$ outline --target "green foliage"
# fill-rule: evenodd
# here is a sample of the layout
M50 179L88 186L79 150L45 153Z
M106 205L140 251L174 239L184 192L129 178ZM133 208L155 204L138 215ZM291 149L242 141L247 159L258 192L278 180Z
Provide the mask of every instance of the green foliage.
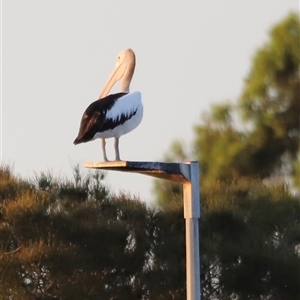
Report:
M212 106L210 113L195 128L195 138L194 151L201 165L202 181L208 183L217 180L227 181L242 176L257 178L266 178L272 176L294 176L295 184L299 186L297 154L299 150L300 130L300 107L299 103L300 95L300 47L299 40L300 34L299 19L296 13L292 13L282 22L273 28L270 33L270 40L255 54L250 72L237 105L224 104ZM247 123L246 129L237 129L234 119L241 118ZM173 157L177 155L174 151Z
M50 173L43 173L35 178L35 184L26 182L12 175L9 169L0 168L0 181L3 188L1 207L2 216L0 230L0 296L4 299L119 299L185 299L185 240L182 202L176 194L170 195L162 210L151 208L138 200L125 194L115 195L109 193L102 184L103 174L81 174L78 168L74 180L54 178ZM202 287L203 299L290 299L296 299L299 292L300 207L298 199L283 186L269 187L258 181L243 179L226 184L220 181L201 189L201 214L200 231ZM102 198L93 190L102 190ZM12 190L7 193L8 186Z
M29 183L13 175L11 171L12 168L8 165L4 165L2 166L0 165L1 176L0 185L0 204L2 204L4 200L9 199L13 199L19 195L23 192L27 191L31 191L33 187L32 184Z
M273 187L268 187L258 181L241 180L230 184L217 183L212 187L202 189L202 198L201 243L201 250L204 255L202 260L205 265L210 266L211 260L215 262L213 271L216 282L214 294L218 295L219 290L223 290L225 295L237 295L239 299L297 299L300 293L299 281L300 277L300 253L298 249L300 242L299 235L300 208L298 199L290 194L285 186ZM211 280L207 284L204 280L204 287L210 288Z
M253 59L252 66L237 104L228 103L213 105L209 113L205 113L201 118L201 122L194 127L194 142L191 153L201 165L201 182L208 185L216 180L228 182L236 178L244 177L257 178L284 178L289 177L294 179L294 185L299 187L300 182L299 177L300 107L299 103L300 95L300 45L299 41L300 33L299 19L297 13L291 13L288 17L271 30L268 42L256 52ZM176 141L171 146L165 158L166 161L182 161L191 155L182 142ZM169 196L170 188L166 188L157 182L154 189L160 205L164 198ZM171 189L175 189L172 184Z
M300 31L299 18L297 14L291 14L284 21L273 28L270 34L270 41L262 48L257 53L253 61L253 65L245 85L243 93L239 102L244 118L252 123L253 129L248 138L256 143L255 144L259 146L251 157L256 160L257 166L261 166L267 161L264 171L261 171L262 176L267 176L274 170L274 166L281 166L282 162L281 159L284 154L289 157L288 163L295 162L296 156L299 149L300 127L299 119L300 111L299 98L300 100L300 79L299 75L300 67Z
M196 126L195 131L196 136L194 143L195 152L201 165L201 176L204 183L211 182L217 179L224 181L248 174L251 172L251 168L243 166L247 163L240 154L243 150L245 143L245 134L236 130L233 125L232 117L233 113L233 107L228 104L223 105L214 105L211 112L204 120L205 124Z
M297 188L300 189L300 148L299 150L295 164L294 170L293 171L294 183Z
M29 184L30 190L21 190L17 196L18 187L24 183L14 177L7 168L1 168L0 173L3 188L1 209L2 213L1 234L0 290L1 298L6 299L12 298L17 299L92 299L99 296L109 299L118 295L122 295L126 298L138 299L143 287L135 278L144 272L146 257L150 252L152 231L149 214L144 204L137 200L131 199L124 195L117 197L110 196L101 182L103 178L102 174L91 173L86 175L80 174L78 168L74 168L74 181L56 179L49 173L43 173L35 178L36 186ZM119 296L113 299L124 299ZM10 188L11 193L5 192Z
M167 215L147 206L139 200L125 194L115 195L109 193L103 185L104 175L100 172L84 174L75 165L73 180L62 178L56 178L48 171L35 176L34 182L26 182L14 176L8 167L0 167L1 197L1 209L2 215L0 231L0 298L7 299L146 299L166 299L173 294L176 299L181 299L185 293L184 250L182 246L184 238L181 214L177 210ZM165 250L175 242L181 241L175 248L176 250L170 257ZM181 222L172 224L175 215ZM165 280L166 276L170 277L168 281Z

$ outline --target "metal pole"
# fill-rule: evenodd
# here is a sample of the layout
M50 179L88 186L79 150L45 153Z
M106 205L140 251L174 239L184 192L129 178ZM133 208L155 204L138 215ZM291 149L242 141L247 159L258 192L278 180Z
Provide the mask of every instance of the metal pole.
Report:
M190 181L183 184L184 215L186 228L186 278L187 300L200 300L201 295L200 286L200 262L199 239L199 227L200 209L199 186L199 167L198 163L190 163Z
M199 165L197 162L175 163L148 162L115 161L117 162L105 162L85 163L85 167L91 168L129 172L138 173L182 183L183 187L184 214L186 230L186 278L187 300L200 300L201 295L200 282L200 262L199 239L200 198L199 197Z

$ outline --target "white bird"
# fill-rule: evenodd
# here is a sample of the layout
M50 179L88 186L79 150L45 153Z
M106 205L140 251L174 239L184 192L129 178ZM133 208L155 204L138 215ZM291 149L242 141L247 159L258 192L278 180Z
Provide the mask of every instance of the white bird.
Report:
M127 49L120 52L117 58L117 62L106 85L97 100L89 105L85 111L82 117L78 135L73 144L78 144L88 142L100 138L102 141L103 161L108 161L106 153L106 143L105 139L110 138L114 138L115 158L116 161L120 161L119 142L119 138L136 128L141 122L143 115L143 107L141 99L141 93L136 91L131 93L129 91L131 81L135 67L135 54L131 49ZM121 78L120 93L108 95L109 92L115 83Z

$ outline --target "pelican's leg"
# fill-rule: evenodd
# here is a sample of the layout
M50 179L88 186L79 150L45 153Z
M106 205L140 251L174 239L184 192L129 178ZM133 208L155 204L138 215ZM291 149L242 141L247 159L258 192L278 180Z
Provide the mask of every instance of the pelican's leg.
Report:
M106 153L106 142L104 138L101 139L102 145L103 159L104 161L108 161Z
M114 142L115 154L115 159L116 161L120 161L119 146L119 138L115 138Z

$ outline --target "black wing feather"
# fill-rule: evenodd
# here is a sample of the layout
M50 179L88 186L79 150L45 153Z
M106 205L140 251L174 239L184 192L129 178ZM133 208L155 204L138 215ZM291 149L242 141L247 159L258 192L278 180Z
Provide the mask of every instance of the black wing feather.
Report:
M113 94L101 99L95 101L88 106L84 113L82 117L78 135L74 142L75 145L80 143L84 143L90 141L94 136L97 132L101 132L103 127L106 120L105 116L108 110L110 110L114 104L118 99L127 93L116 93L118 94Z

